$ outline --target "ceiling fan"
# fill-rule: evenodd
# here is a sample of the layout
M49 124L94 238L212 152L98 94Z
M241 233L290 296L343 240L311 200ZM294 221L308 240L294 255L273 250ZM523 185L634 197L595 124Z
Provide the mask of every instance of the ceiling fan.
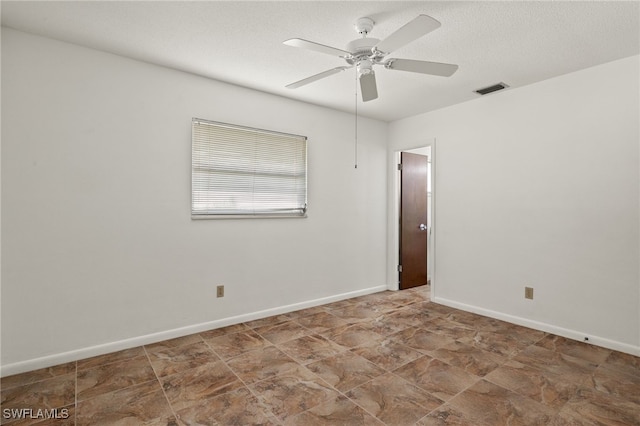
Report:
M286 88L295 89L356 66L361 89L362 99L365 103L378 97L374 66L382 65L387 69L449 77L458 69L458 65L417 60L390 58L385 60L385 56L397 49L419 38L440 27L440 22L428 15L420 15L381 41L375 38L367 38L367 34L373 29L374 22L371 18L365 17L358 19L355 25L355 29L362 37L349 42L344 50L298 38L290 39L282 42L286 45L303 48L343 58L349 65L337 67L287 85Z

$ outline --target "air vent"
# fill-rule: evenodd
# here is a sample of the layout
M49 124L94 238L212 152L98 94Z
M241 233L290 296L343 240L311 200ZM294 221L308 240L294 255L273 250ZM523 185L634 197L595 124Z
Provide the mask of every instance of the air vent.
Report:
M491 86L476 90L475 92L481 95L486 95L490 93L508 88L509 86L502 82Z

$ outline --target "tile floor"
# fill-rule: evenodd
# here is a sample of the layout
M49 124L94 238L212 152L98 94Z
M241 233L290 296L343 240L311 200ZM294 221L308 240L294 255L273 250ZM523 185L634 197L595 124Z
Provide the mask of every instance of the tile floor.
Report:
M640 425L640 358L439 305L429 301L427 286L399 292L383 292L179 338L1 379L2 424L82 425L392 425ZM8 419L11 409L32 409L29 416L38 417L38 409L57 410L57 416L69 418L43 421Z

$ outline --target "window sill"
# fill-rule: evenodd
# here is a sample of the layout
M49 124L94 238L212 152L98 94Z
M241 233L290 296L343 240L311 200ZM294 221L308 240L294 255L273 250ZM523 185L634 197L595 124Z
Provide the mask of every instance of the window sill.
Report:
M306 213L303 215L277 215L273 214L253 215L249 214L243 215L240 214L236 215L206 215L202 214L196 215L191 215L191 220L206 220L229 219L291 219L308 218Z

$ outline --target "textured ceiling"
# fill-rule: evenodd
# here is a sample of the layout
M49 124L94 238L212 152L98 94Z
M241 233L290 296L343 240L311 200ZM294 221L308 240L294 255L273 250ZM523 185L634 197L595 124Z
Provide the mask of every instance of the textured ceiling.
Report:
M545 2L472 2L398 1L376 2L334 1L257 1L186 2L152 1L126 2L104 1L62 2L2 1L2 25L247 87L353 113L355 96L355 70L348 70L296 90L286 89L285 85L320 72L346 64L340 58L283 45L284 40L297 37L343 49L348 41L359 37L352 26L358 17L369 16L376 22L370 37L382 39L421 13L429 15L442 22L440 28L389 55L393 57L459 64L459 70L450 78L431 76L376 68L379 99L357 105L359 114L387 121L394 120L478 98L473 90L501 82L515 88L574 71L640 53L639 2Z

